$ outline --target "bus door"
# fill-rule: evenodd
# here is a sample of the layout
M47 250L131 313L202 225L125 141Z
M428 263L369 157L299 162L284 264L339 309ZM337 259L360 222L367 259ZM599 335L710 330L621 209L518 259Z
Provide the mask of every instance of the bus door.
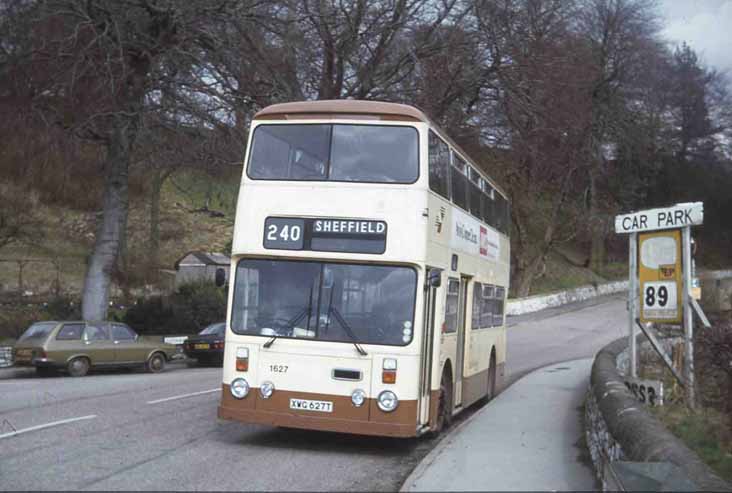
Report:
M460 293L458 297L458 312L457 335L457 348L455 354L455 406L461 405L463 400L463 367L465 364L465 310L468 298L468 283L470 277L460 276Z
M420 406L419 415L421 424L426 425L429 423L430 413L430 392L432 368L433 364L434 342L435 301L437 297L436 293L441 283L441 269L432 268L428 268L424 289L424 299L422 340L421 355L420 384Z

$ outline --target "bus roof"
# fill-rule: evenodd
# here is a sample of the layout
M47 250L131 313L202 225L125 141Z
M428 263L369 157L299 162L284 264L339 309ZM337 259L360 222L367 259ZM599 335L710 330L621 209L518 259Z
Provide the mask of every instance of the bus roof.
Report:
M266 107L254 115L254 120L294 120L338 117L348 119L374 119L396 121L415 121L427 123L440 134L441 138L445 140L476 168L481 169L464 150L446 134L446 132L433 121L423 112L415 107L399 103L359 100L314 100L274 104ZM492 187L505 197L507 196L504 190L489 178L488 180Z
M347 118L349 114L357 119L365 117L377 118L387 120L395 120L418 121L433 124L423 112L411 106L395 103L372 101L350 100L320 100L314 101L293 102L276 104L267 107L255 114L254 119L299 119L336 115Z

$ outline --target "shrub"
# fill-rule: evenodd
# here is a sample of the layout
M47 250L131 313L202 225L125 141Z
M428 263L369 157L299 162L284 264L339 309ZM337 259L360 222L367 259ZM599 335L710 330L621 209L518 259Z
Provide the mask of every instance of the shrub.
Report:
M178 291L168 298L159 297L153 297L146 299L139 299L136 304L129 308L125 314L123 320L140 334L192 334L198 332L211 323L224 321L226 313L226 295L225 290L210 283L192 283L180 287Z
M52 298L44 307L44 314L48 320L57 320L61 321L66 320L79 320L81 317L81 306L79 302L68 296L64 295L59 295Z
M225 290L210 283L194 283L181 286L178 291L172 298L173 309L179 322L183 323L193 331L199 331L211 323L223 321L226 315L226 295Z
M135 304L128 308L123 318L124 322L141 334L159 332L163 331L169 324L174 315L170 307L165 304L162 297L158 296L145 299L139 298Z

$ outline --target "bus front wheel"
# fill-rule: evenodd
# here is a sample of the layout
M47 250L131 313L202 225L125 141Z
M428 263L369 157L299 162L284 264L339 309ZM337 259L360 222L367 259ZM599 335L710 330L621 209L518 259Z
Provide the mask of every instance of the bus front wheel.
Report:
M439 397L437 421L436 425L435 434L438 434L449 426L452 420L452 384L451 380L447 374L444 374L441 381Z

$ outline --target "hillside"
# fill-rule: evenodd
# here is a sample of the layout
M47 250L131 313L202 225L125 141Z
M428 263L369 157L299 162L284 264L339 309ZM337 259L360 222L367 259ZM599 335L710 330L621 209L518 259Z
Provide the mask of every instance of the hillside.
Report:
M164 185L161 202L161 236L160 269L174 269L174 262L190 250L227 251L232 233L240 171L236 169L225 177L214 177L194 172L179 173ZM23 289L37 294L52 289L57 275L62 291L71 295L79 293L83 284L87 255L93 245L96 213L38 204L37 212L42 224L43 238L33 245L23 245L0 250L0 290L15 290L18 285L18 260L34 260L23 266ZM534 283L532 294L603 282L624 277L627 271L624 263L609 265L604 272L597 273L583 267L586 260L579 245L565 245L550 254L545 271ZM148 271L146 263L149 228L149 205L144 194L132 197L128 225L128 241L130 269L130 282L133 288L142 288L146 283ZM208 202L208 210L222 213L224 217L216 217L204 210Z
M238 170L225 177L213 178L202 173L188 172L179 174L164 184L161 202L160 228L161 247L159 269L172 269L176 260L190 250L225 251L232 235L236 197L239 186ZM16 290L19 282L19 261L25 261L22 274L23 290L35 293L50 290L58 274L62 292L78 293L83 284L87 256L93 246L95 225L97 213L74 210L55 205L50 206L39 203L36 208L42 231L42 238L30 245L10 246L0 250L0 291ZM143 287L148 269L146 264L149 229L149 205L144 195L131 197L128 224L128 256L130 264L130 280L133 286ZM214 217L205 211L194 212L206 207L208 197L208 210L224 213L222 217Z

